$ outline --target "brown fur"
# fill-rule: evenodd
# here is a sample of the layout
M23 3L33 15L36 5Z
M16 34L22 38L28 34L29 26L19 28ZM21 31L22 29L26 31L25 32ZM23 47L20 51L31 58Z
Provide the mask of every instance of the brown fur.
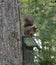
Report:
M31 17L27 17L25 18L24 19L24 34L27 36L33 36L33 35L36 31L36 27L34 25L34 21Z

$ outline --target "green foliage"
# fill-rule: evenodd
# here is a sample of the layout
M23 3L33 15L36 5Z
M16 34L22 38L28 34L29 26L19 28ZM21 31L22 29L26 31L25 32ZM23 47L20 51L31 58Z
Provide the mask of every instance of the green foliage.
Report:
M54 2L54 0L50 1L52 0L24 0L20 1L23 2L23 6L26 7L21 9L23 10L21 10L23 17L25 13L26 14L30 14L29 15L31 14L34 18L34 20L38 29L38 32L36 33L39 33L39 38L41 39L42 43L42 50L41 50L39 55L37 55L37 52L35 52L36 54L37 59L36 57L37 62L35 62L36 64L39 63L41 65L55 65L56 59L56 50L55 52L56 48L56 14L55 16L56 12L56 8Z

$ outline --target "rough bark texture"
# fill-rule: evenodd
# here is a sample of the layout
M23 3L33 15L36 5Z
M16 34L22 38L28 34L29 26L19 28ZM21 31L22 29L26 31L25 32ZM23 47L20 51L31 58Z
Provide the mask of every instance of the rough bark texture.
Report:
M21 46L22 44L21 45L20 34L20 27L18 18L19 18L17 6L17 2L16 1L18 0L0 0L0 65L10 65L14 64L18 65L22 65L22 53Z

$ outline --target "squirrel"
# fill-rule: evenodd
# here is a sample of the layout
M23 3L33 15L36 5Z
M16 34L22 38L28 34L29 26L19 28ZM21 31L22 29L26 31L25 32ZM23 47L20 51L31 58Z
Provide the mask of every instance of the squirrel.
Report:
M25 17L27 18L24 18L24 34L27 36L33 36L33 35L36 31L37 28L34 26L34 22L33 18L29 17Z
M24 27L31 26L35 23L34 22L33 18L29 17L25 17L24 20Z
M36 28L34 24L34 20L33 19L29 17L30 18L27 17L25 18L24 19L24 32L25 36L32 37L33 40L36 44L37 49L40 51L41 49L39 45L37 44L39 44L37 39L34 37L34 33L35 33L37 28Z
M34 36L32 35L36 32L36 28L33 26L27 26L29 27L25 27L24 32L25 35L28 36Z

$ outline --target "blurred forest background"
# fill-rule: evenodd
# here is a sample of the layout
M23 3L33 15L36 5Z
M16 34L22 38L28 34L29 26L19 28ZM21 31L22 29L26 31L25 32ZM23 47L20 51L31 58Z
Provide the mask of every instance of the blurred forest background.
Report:
M56 0L0 0L0 65L56 65ZM32 41L32 36L30 40L29 36L28 38L24 38L23 36L24 32L24 17L26 16L33 17L35 26L37 27L36 35L37 35L36 39L39 40L37 39L41 40L42 46L42 48L39 52L38 49L36 47L32 48L34 47L29 48L31 47L26 47L26 44L22 44L25 43L25 42L31 44L31 42L33 46L34 43ZM24 49L22 48L23 46L24 48Z
M21 18L22 30L23 32L23 20L24 16L29 15L33 17L35 22L35 24L37 28L37 33L36 31L37 36L41 39L42 45L42 49L38 55L38 53L36 49L35 49L34 53L35 57L34 61L35 63L35 65L39 64L42 65L56 65L56 0L21 0L19 1L21 4L20 8L21 6Z

